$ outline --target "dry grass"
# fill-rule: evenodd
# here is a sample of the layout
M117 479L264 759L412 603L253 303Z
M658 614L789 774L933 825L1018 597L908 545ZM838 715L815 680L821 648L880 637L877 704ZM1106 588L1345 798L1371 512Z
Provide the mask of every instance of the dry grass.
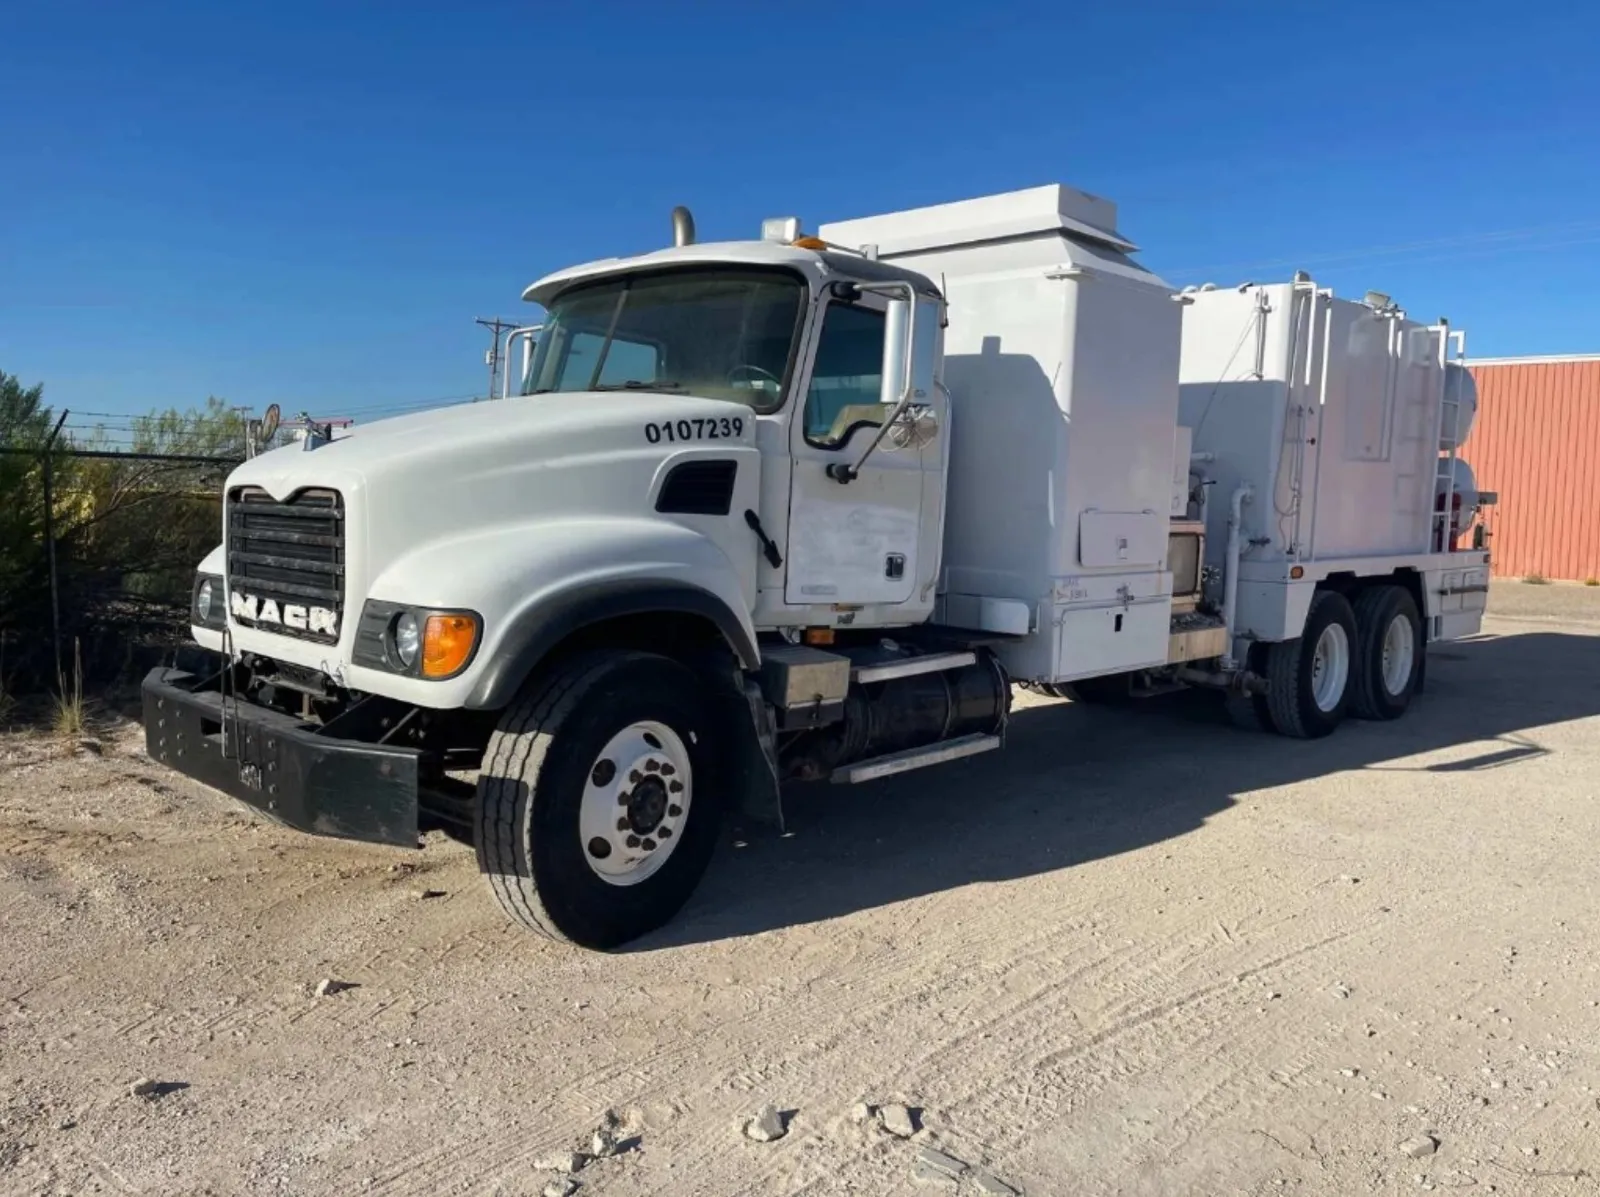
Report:
M86 728L87 718L87 708L83 693L83 681L79 641L74 639L74 651L73 670L70 691L66 679L58 674L58 687L54 699L53 727L56 734L64 738L75 738L82 735Z
M1549 581L1544 575L1537 573L1533 573L1525 576L1522 580L1524 584L1533 585L1547 585Z
M0 726L7 725L17 706L17 699L11 689L10 682L5 666L5 654L7 638L4 634L0 634Z

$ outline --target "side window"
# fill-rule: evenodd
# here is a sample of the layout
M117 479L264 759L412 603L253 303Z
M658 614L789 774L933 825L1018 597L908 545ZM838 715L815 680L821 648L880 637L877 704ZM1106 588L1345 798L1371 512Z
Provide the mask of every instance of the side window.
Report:
M853 427L881 425L885 412L880 400L885 324L884 313L856 305L832 304L825 314L803 416L805 436L813 443L828 446L843 445Z

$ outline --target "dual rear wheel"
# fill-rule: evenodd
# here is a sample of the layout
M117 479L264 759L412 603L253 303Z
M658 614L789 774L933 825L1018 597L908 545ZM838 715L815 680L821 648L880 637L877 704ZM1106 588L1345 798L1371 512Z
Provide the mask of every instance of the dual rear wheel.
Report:
M1263 725L1286 736L1305 739L1325 737L1349 714L1368 720L1392 720L1404 713L1421 679L1425 647L1420 615L1410 591L1398 585L1378 585L1359 591L1354 604L1337 592L1321 591L1313 599L1301 637L1264 646L1259 667L1268 681L1268 692L1251 699L1253 717Z

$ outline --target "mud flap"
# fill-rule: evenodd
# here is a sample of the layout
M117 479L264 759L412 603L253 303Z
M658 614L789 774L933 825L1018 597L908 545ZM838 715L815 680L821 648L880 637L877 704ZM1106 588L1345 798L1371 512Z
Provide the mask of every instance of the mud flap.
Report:
M740 813L753 821L774 828L782 835L785 830L777 763L775 732L767 706L758 685L741 674L735 674L733 686L727 688L727 723L732 735L734 783L738 788Z

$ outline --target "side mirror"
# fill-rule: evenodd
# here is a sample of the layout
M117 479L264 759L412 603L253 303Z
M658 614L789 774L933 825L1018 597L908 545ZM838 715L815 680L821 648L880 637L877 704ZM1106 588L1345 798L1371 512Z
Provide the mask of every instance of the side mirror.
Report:
M854 463L835 462L826 467L828 476L844 485L858 476L861 467L878 447L890 429L918 399L931 393L934 382L938 319L941 310L939 302L920 302L910 283L861 285L860 290L888 291L892 297L887 300L880 394L880 404L887 409L876 434Z
M534 361L538 337L543 325L521 327L511 330L507 336L504 347L505 365L501 385L501 398L509 398L512 394L512 373L511 366L513 345L519 339L522 343L521 366L517 376L518 380L516 394L525 394L530 388L530 372Z
M897 297L889 300L886 306L885 332L881 376L880 404L891 409L901 403L911 382L910 370L913 348L913 304L906 299Z

